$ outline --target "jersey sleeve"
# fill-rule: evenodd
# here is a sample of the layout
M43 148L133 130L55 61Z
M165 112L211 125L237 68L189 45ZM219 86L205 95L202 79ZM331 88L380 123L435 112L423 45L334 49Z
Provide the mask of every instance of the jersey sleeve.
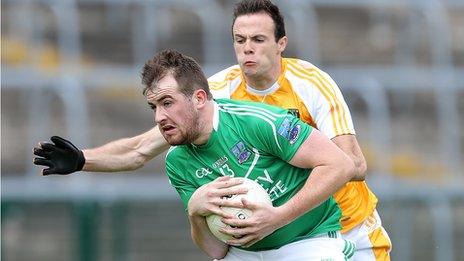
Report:
M335 82L327 73L320 71L321 78L325 79L321 81L325 86L325 92L321 91L317 97L319 98L314 100L315 104L312 108L317 108L318 112L312 115L316 115L314 119L319 130L331 139L337 136L347 134L356 134L349 109L339 88Z
M293 83L295 89L301 96L308 109L317 128L329 138L331 139L337 136L345 134L355 134L355 130L350 112L339 87L333 79L326 73L312 64L302 60L296 60L294 61L289 61L289 74L292 75Z
M177 157L175 152L172 152L172 147L166 157L166 164L165 162L166 169L166 173L172 186L173 186L179 195L184 206L184 209L187 210L189 201L193 193L195 192L196 188L193 184L186 179L184 175L185 170L182 166L181 160Z
M208 83L212 94L215 99L226 98L230 98L230 73L237 69L233 66L216 73L208 78Z

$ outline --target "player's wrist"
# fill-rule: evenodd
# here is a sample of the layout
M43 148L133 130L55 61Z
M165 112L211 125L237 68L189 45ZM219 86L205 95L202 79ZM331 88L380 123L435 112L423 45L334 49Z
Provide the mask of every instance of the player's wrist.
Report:
M76 171L80 171L83 170L85 163L86 162L84 154L82 150L77 150L77 156L78 154L77 163Z
M284 226L292 222L296 217L294 214L295 211L292 211L291 207L287 204L285 204L278 207L274 207L275 214L271 215L275 218L276 218L275 223L277 228L283 227Z

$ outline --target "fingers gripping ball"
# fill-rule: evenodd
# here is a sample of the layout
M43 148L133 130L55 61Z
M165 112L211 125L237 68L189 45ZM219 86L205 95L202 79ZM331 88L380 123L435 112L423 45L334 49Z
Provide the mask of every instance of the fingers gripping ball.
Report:
M237 178L239 179L243 179L244 181L243 185L248 188L248 192L245 194L235 195L231 195L227 197L227 199L239 202L243 198L256 203L273 205L269 196L262 186L256 182L252 180L244 178ZM209 228L212 233L219 239L224 242L233 239L233 236L229 235L219 232L219 229L228 227L228 225L224 224L221 220L222 217L214 214L213 215L207 216L206 219ZM228 207L221 207L224 211L235 216L236 218L241 219L245 219L250 218L253 214L251 210L247 209Z

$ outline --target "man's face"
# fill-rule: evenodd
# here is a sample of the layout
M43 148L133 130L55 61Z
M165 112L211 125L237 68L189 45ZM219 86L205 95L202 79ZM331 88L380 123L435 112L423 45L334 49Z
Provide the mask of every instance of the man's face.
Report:
M178 90L178 84L174 77L169 72L165 77L158 81L155 88L147 90L146 96L148 104L153 108L154 112L155 121L159 128L161 133L167 142L171 145L180 145L192 143L199 135L198 125L199 119L198 113L191 99L189 99Z
M286 36L284 44L280 39L277 43L274 35L275 27L273 20L268 14L264 13L256 13L258 14L244 15L237 17L233 26L233 35L235 52L239 65L246 76L251 77L257 77L264 76L277 69L274 67L280 67L279 60L286 44Z

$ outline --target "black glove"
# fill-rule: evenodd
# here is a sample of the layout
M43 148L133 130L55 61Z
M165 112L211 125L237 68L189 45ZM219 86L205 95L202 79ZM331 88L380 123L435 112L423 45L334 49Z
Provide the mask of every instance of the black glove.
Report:
M69 141L58 136L54 136L49 139L55 144L49 143L41 143L39 147L35 147L33 151L34 155L39 156L33 159L33 164L38 165L47 166L47 168L42 171L42 175L59 174L63 175L68 174L82 170L85 163L85 159L82 151L80 150L74 145Z

